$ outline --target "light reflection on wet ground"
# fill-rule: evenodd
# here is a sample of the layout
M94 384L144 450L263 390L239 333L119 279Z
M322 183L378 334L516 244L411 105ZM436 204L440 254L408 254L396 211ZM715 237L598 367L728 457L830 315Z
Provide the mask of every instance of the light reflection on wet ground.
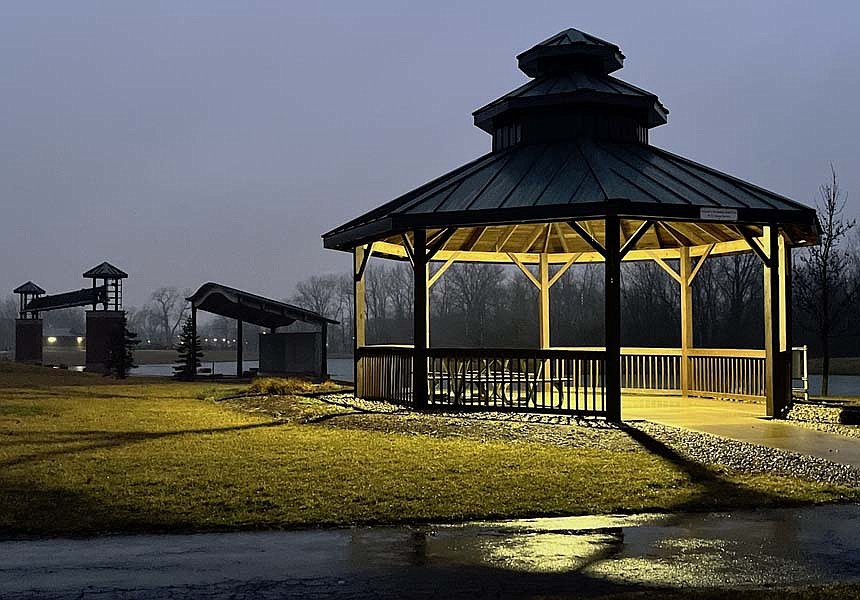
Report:
M45 540L0 543L0 595L32 590L71 595L76 590L181 590L185 586L229 586L241 582L246 591L263 582L286 594L312 584L319 591L385 595L408 590L411 597L434 594L439 581L446 581L446 597L467 596L478 591L494 591L514 598L539 593L576 593L585 595L651 587L713 587L791 585L860 580L860 504L728 513L557 518L455 525L352 529L320 531L112 537L87 540Z

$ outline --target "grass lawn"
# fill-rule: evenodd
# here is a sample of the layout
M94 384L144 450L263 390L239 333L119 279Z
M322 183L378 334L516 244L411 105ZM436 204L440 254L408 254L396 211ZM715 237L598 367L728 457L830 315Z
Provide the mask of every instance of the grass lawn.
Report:
M330 408L316 400L296 399L302 418L281 418L239 410L233 404L212 400L241 390L231 385L136 379L120 382L89 375L0 364L0 532L1 536L88 535L118 532L230 530L484 518L616 512L719 509L860 499L860 490L767 475L742 475L681 465L643 450L567 447L522 441L487 440L480 437L398 433L333 427Z

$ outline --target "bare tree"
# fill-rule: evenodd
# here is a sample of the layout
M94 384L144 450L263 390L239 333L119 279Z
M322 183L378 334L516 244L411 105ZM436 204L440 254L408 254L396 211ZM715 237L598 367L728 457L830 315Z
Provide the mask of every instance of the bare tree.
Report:
M338 312L339 288L338 275L322 275L311 277L298 283L292 300L303 308L316 312L324 316L330 316Z
M175 287L167 286L156 289L150 296L151 308L156 316L164 345L168 347L172 346L175 338L176 332L189 309L189 304L186 299L192 292L186 289L182 293Z
M15 320L18 316L18 301L15 296L10 294L3 298L0 302L0 350L7 351L13 348L15 336Z
M831 164L831 181L819 187L820 197L816 204L821 221L820 245L809 248L803 253L795 270L795 286L798 307L810 317L821 345L822 357L822 378L821 395L828 395L831 352L830 342L833 335L847 324L849 309L860 291L860 284L856 276L856 259L847 247L846 238L857 222L853 219L847 219L843 215L847 200L840 187L835 169Z

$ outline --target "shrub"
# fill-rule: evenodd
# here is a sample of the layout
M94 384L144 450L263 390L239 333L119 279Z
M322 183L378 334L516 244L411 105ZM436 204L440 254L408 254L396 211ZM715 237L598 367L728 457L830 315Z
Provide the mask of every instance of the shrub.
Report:
M296 377L284 378L278 378L267 377L255 379L249 386L248 392L254 394L277 395L303 394L324 391L333 391L341 387L331 381L327 381L320 383L314 383L309 380Z

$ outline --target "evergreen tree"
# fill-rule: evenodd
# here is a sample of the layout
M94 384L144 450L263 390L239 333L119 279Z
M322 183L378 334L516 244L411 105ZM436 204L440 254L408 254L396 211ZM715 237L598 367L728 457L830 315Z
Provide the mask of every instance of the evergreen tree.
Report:
M108 351L108 358L105 364L105 376L111 375L119 379L123 379L127 377L132 369L137 366L134 362L134 349L139 343L137 334L128 330L126 317L123 313L122 323L110 340L110 345Z
M174 376L180 379L184 379L189 380L194 378L201 363L203 355L199 338L195 334L193 324L189 317L183 323L179 343L176 349L178 353L177 364L174 368Z

